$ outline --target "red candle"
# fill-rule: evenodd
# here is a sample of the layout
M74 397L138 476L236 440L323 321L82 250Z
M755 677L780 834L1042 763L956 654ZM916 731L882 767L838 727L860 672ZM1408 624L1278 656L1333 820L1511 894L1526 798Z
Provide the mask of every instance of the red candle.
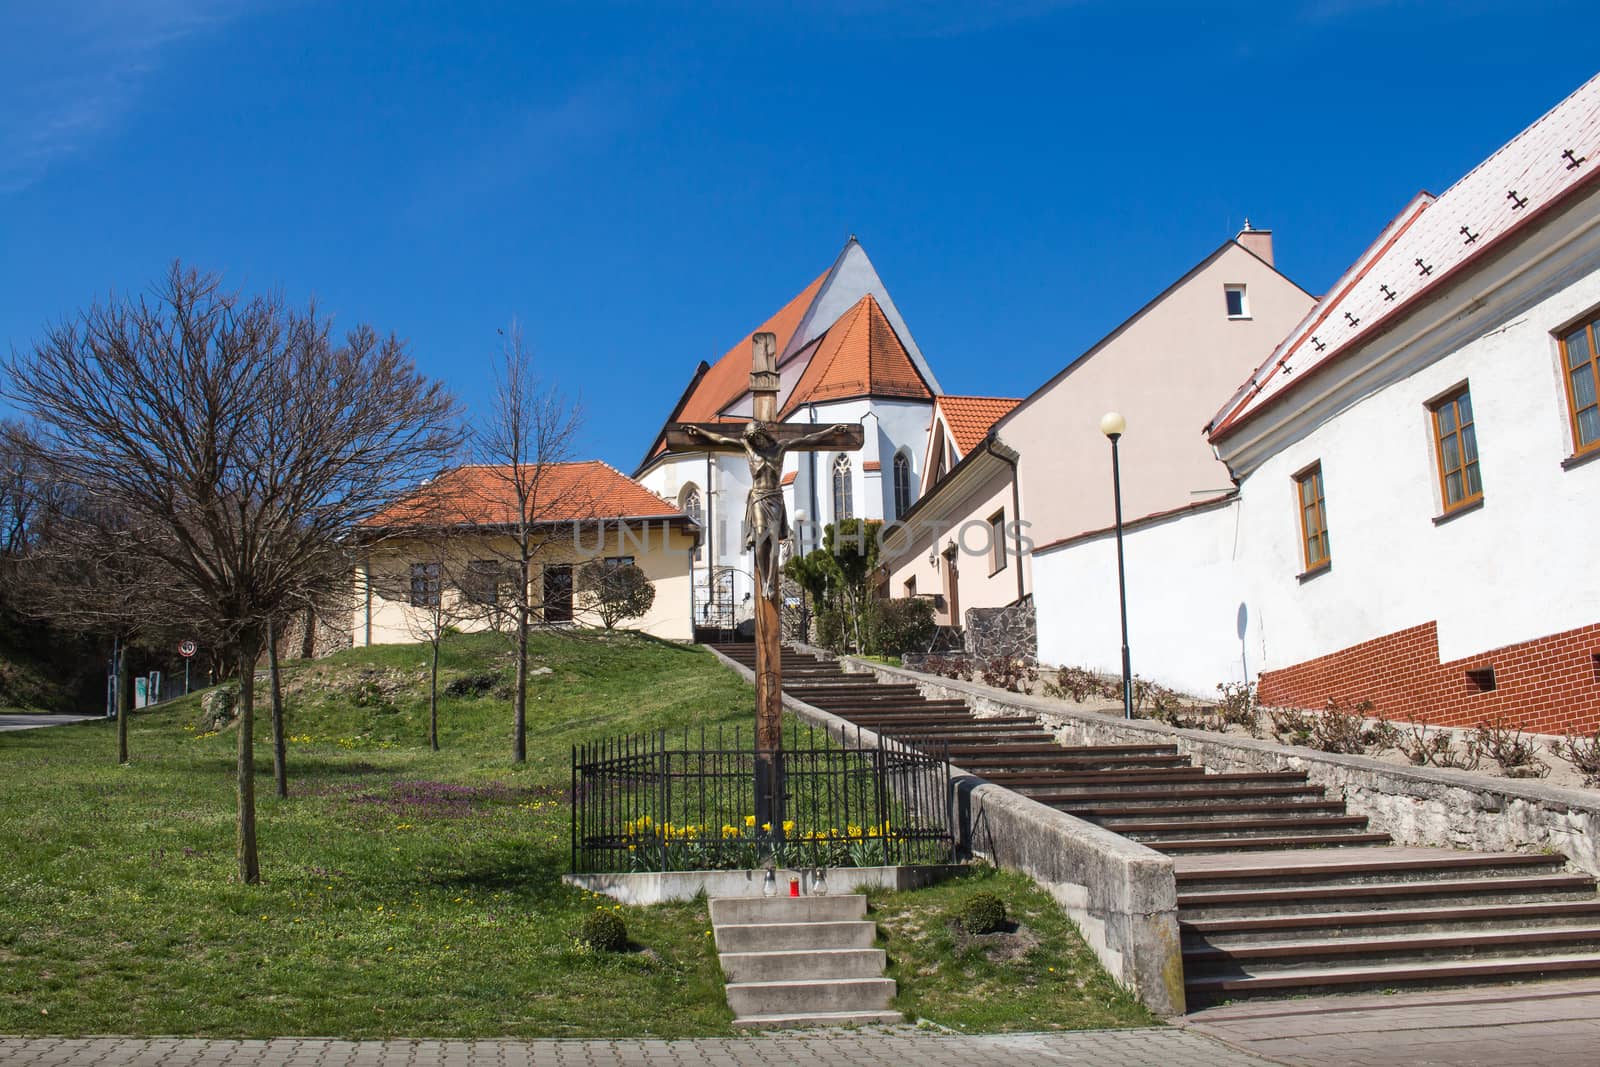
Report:
M790 897L796 897L800 896L800 886L798 877L795 877L790 880L789 893Z

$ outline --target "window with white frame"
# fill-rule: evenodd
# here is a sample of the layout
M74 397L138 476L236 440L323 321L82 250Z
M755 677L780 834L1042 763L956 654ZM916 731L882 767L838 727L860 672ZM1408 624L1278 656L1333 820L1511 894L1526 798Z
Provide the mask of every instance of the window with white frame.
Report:
M1246 319L1250 317L1245 284L1229 284L1224 286L1225 306L1228 319Z

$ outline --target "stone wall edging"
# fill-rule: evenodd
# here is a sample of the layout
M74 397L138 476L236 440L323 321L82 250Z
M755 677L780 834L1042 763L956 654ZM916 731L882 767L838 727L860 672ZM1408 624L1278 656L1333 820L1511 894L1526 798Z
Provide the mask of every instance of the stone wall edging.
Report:
M1074 709L1057 701L1013 693L976 683L938 677L850 657L839 657L846 669L876 673L878 678L917 684L925 696L966 699L980 715L1025 714L1036 716L1068 742L1087 743L1168 741L1212 771L1292 770L1305 772L1311 782L1341 794L1353 813L1366 816L1373 827L1389 834L1397 844L1491 851L1562 852L1577 869L1600 877L1600 795L1528 780L1499 779L1462 770L1402 766L1363 756L1339 755L1267 741L1178 728L1155 722Z
M1156 1014L1178 1016L1185 1010L1183 971L1177 916L1175 868L1171 858L1128 839L989 782L952 764L952 796L958 845L1001 866L1027 875L1048 892L1074 921L1106 970ZM808 722L831 729L849 729L867 743L878 743L878 734L784 693L785 708ZM716 658L753 683L753 671L710 648ZM835 658L826 651L796 644L804 651Z

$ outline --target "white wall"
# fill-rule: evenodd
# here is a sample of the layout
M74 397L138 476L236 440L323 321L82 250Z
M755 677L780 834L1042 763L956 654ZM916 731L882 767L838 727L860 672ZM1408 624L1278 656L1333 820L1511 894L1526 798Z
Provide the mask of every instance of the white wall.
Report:
M1429 621L1437 622L1442 660L1456 659L1600 622L1600 556L1593 544L1600 503L1600 460L1565 467L1574 445L1555 332L1600 308L1600 225L1587 235L1558 219L1501 260L1440 296L1414 320L1368 343L1383 349L1351 356L1247 433L1223 439L1224 455L1243 475L1236 502L1130 530L1126 538L1131 650L1135 673L1199 695L1210 695L1216 683L1296 664ZM1033 555L1041 661L1120 670L1114 540L1103 535ZM1484 506L1435 522L1442 510L1429 403L1464 382L1471 388L1484 492ZM1305 578L1294 475L1317 461L1322 463L1332 567ZM1600 220L1600 198L1573 209Z
M1525 303L1486 312L1468 342L1341 412L1266 459L1243 483L1243 558L1268 620L1267 649L1275 666L1289 666L1378 636L1437 620L1441 658L1450 660L1600 621L1600 557L1595 550L1596 519L1600 514L1600 462L1563 470L1562 460L1571 455L1570 421L1554 331L1600 303L1600 254L1598 250L1583 275ZM1484 491L1484 506L1435 525L1442 508L1428 402L1463 382L1470 385ZM1296 577L1303 569L1292 477L1317 460L1322 463L1332 564L1328 571L1301 582Z
M1130 657L1135 674L1196 696L1214 696L1216 684L1253 678L1261 669L1260 628L1235 564L1234 547L1241 509L1234 502L1135 527L1125 534ZM1111 674L1121 674L1121 645L1115 539L1106 535L1032 555L1040 661L1051 665L1088 667Z

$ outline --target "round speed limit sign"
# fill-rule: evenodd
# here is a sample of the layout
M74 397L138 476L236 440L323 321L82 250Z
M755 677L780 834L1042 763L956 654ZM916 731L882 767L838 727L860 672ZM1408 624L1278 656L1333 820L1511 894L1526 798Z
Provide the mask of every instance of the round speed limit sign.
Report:
M178 651L182 657L187 658L193 657L197 651L197 645L195 641L191 639L183 639L178 646Z

